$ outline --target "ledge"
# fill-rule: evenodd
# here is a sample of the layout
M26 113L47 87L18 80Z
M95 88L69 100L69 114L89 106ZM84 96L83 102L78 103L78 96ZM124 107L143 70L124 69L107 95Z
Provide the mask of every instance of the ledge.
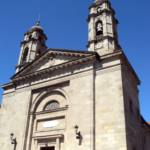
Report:
M68 105L64 106L66 107L63 107L53 110L42 111L34 113L35 114L37 115L44 114L57 112L67 110L68 109ZM33 113L30 113L30 115L33 115Z
M100 42L106 39L112 40L116 41L117 39L113 37L109 36L102 36L98 38L97 36L95 40L88 41L87 48L88 48L90 44Z
M36 140L46 139L53 138L63 138L65 136L62 134L52 134L54 135L50 135L38 136L33 136L32 138Z
M77 65L85 63L89 63L94 60L96 59L96 55L92 55L94 54L90 55L86 57L75 60L61 64L54 66L38 71L32 73L28 73L17 76L11 80L14 82L26 79L40 75L47 73L48 73L55 70L62 69L75 65Z

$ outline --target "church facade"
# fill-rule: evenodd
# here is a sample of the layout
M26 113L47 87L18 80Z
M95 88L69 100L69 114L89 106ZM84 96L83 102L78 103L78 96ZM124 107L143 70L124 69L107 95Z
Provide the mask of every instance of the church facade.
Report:
M150 150L150 125L144 121L140 114L139 101L139 93L138 86L141 84L139 79L124 53L118 41L118 37L117 26L118 22L115 16L115 12L111 5L110 1L106 0L95 0L89 8L88 25L88 51L83 51L60 49L53 49L47 48L46 43L47 37L39 22L27 31L24 36L24 39L21 43L21 49L17 67L14 75L9 83L3 85L3 100L0 109L0 150L86 150Z

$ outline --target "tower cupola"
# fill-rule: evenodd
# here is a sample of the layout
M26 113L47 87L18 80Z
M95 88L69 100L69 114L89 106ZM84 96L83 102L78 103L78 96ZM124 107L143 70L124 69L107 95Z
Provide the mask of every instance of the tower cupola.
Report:
M95 51L99 53L99 55L105 55L113 52L119 49L118 39L117 28L118 21L117 20L115 17L115 12L113 9L109 0L95 0L95 2L91 5L89 9L88 24L88 50L91 51Z
M24 35L24 39L21 43L21 50L19 59L18 64L16 69L16 73L17 72L21 69L25 67L27 64L31 63L34 59L38 57L43 53L46 51L47 47L45 43L46 43L47 38L42 27L40 26L40 22L38 22L28 30Z

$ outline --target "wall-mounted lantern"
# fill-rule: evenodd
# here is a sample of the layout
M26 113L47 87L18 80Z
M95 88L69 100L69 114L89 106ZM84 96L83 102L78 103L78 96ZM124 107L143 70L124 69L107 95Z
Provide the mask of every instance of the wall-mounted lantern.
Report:
M79 132L79 127L80 126L76 125L74 127L76 135L76 139L80 140L79 141L79 145L83 144L82 143L82 138L83 140L80 130Z
M11 144L14 145L14 150L16 150L17 142L16 138L15 138L13 133L11 133L10 136Z

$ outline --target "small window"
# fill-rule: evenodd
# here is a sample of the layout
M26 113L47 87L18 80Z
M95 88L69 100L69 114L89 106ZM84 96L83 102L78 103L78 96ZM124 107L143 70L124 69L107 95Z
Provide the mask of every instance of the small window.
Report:
M25 49L23 53L22 59L22 63L25 63L27 61L28 51L29 53L29 48L28 47L26 48Z
M51 111L59 108L60 107L58 102L54 100L46 104L46 106L44 108L45 111L50 110L51 110Z
M102 11L102 6L99 6L97 9L97 11L98 13Z
M96 24L96 36L104 35L103 34L103 26L102 21L98 21Z
M30 41L32 39L32 35L30 35L29 38Z

